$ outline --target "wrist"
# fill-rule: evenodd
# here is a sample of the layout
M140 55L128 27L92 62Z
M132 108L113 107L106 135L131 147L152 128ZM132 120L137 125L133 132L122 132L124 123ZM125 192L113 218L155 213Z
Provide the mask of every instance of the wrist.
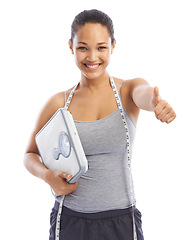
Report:
M49 182L50 176L52 171L48 169L47 169L43 172L42 176L42 180L44 180L47 184Z
M155 103L153 101L153 97L150 101L150 107L149 111L152 111L153 112L155 107Z

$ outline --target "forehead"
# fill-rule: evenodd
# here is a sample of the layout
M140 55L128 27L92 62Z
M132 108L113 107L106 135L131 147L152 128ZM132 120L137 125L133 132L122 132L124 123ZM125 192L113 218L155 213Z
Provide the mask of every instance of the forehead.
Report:
M83 42L106 42L108 43L110 39L110 36L107 27L102 25L98 23L87 23L84 25L79 27L75 36L75 41L78 42L82 41Z

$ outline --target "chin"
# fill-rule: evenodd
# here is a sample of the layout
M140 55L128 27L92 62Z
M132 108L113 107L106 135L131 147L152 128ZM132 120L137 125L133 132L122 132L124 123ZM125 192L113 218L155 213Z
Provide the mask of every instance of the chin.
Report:
M95 79L96 79L100 77L102 76L100 75L103 75L106 71L106 70L102 72L98 72L88 73L82 72L82 76L83 75L88 79L92 79L90 80Z

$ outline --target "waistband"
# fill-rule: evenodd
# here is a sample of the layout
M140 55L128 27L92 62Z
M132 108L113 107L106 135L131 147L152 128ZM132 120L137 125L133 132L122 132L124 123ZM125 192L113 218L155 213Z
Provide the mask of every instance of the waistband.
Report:
M129 214L131 215L132 211L138 211L135 206L130 207L125 209L120 209L104 211L103 212L89 213L78 212L70 209L64 206L63 207L62 211L62 215L64 214L69 216L83 218L87 219L91 219L95 220L109 218L117 217ZM59 202L55 201L54 208L57 212L59 208Z

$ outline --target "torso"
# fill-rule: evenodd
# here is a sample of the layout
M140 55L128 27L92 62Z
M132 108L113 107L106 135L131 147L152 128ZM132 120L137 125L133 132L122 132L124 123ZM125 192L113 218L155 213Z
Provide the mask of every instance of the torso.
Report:
M115 112L117 108L117 104L115 98L111 85L109 87L105 88L100 91L93 93L90 92L85 89L78 88L75 92L68 110L72 113L74 120L81 121L94 121L105 118ZM122 79L114 78L114 81L116 85L118 91L122 81L123 83L120 90L121 94L121 99L122 103L134 124L137 124L138 117L139 113L139 109L135 104L132 99L133 89L136 83L136 79L129 80L123 81ZM65 103L65 99L64 92L60 92L51 97L48 101L38 120L34 130L33 135L35 136L38 131L42 128L59 108L63 108ZM39 153L33 137L29 144L29 149L34 152ZM66 91L66 100L70 93L73 88Z
M120 111L117 105L115 96L112 87L107 87L103 90L92 92L82 86L82 88L78 86L74 92L73 96L69 102L67 102L68 109L73 115L74 120L86 157L88 161L89 169L79 180L79 187L65 198L64 206L75 211L92 213L120 209L125 209L135 204L135 198L132 179L129 169L127 155L125 126L124 126ZM127 113L124 107L123 109L129 131L130 148L129 152L131 160L132 157L132 152L136 129L134 124ZM117 86L119 95L121 95L121 88L125 82L113 80ZM127 89L125 85L123 89ZM67 93L66 100L69 95Z
M109 88L105 88L101 90L94 93L89 92L85 89L78 88L75 92L70 105L68 109L73 116L74 120L81 121L95 121L106 117L113 113L118 107L111 86ZM132 120L136 125L139 113L139 110L134 103L130 94L130 80L124 81L124 83L122 79L114 78L114 80L118 90L122 82L121 91L121 99L124 106ZM66 92L66 97L67 99L72 89L72 88Z

